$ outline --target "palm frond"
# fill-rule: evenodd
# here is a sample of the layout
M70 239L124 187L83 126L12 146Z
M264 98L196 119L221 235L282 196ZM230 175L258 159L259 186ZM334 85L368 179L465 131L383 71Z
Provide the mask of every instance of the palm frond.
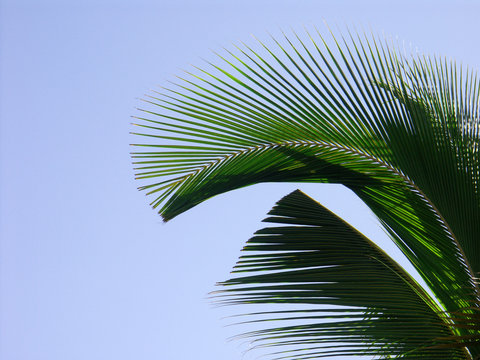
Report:
M444 310L451 315L470 306L480 307L480 289L474 278L480 273L480 162L479 158L480 106L480 84L475 74L442 60L419 57L408 58L380 41L350 37L326 40L319 35L316 40L308 33L309 42L305 42L295 35L293 41L286 37L281 41L274 40L274 50L260 42L260 51L246 45L219 58L223 65L210 64L212 69L189 73L170 88L147 97L146 101L150 106L136 124L143 130L135 134L156 142L134 144L145 151L132 152L139 180L150 181L140 187L153 197L152 203L166 221L211 197L227 191L262 182L328 182L346 185L368 205L431 289ZM470 336L471 332L458 327L454 336Z
M264 221L278 226L261 229L249 240L233 273L239 276L222 283L226 288L219 293L225 296L219 300L226 304L294 304L300 309L277 312L273 311L252 315L254 319L267 314L269 321L296 321L301 320L307 324L286 325L250 332L244 336L257 338L258 345L285 346L297 345L295 350L284 350L273 354L276 359L288 358L303 359L337 355L370 355L417 359L466 359L463 346L453 347L454 332L438 306L433 300L401 267L371 241L318 203L297 190L279 201ZM309 305L309 310L301 311L303 304Z

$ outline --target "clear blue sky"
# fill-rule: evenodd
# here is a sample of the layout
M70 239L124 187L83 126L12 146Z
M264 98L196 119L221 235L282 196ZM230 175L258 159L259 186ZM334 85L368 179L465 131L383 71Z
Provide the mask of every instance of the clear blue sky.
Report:
M215 59L209 49L217 50L239 41L251 41L250 33L265 39L267 32L313 25L348 26L405 41L406 46L430 54L446 55L475 68L480 64L479 25L480 3L476 1L371 1L347 0L136 1L3 0L1 4L0 61L1 176L0 219L0 360L116 360L255 359L255 353L241 354L248 347L240 342L226 342L227 337L239 332L220 318L230 311L211 307L207 298L216 281L225 280L246 239L261 226L260 221L275 202L297 186L264 184L219 196L164 225L149 207L145 196L137 191L129 158L130 121L140 103L138 97L171 79L185 67L203 64L200 58ZM359 202L339 187L328 185L301 185L301 189L344 217L381 244L384 237L374 220Z

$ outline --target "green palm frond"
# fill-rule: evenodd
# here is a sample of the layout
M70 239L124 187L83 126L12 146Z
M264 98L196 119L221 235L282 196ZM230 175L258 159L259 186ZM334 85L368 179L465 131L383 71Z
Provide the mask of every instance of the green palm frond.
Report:
M269 321L309 321L308 325L287 325L250 332L244 336L257 337L259 345L284 346L297 345L297 349L283 351L275 354L275 358L293 358L298 359L317 358L326 355L364 355L389 356L417 359L465 359L462 348L452 347L455 332L437 304L403 269L376 245L324 207L297 190L279 201L264 221L278 226L261 229L249 240L233 273L239 276L222 283L225 289L219 292L224 295L220 301L226 304L280 304L309 305L309 311L294 309L287 311L261 313L268 316Z
M211 64L211 71L197 69L160 93L152 93L145 101L150 107L144 110L136 125L143 131L134 133L155 143L137 143L138 151L132 153L138 178L146 183L140 188L153 197L152 204L166 221L215 195L261 182L303 182L338 183L347 186L369 206L398 246L429 286L446 317L454 323L460 311L470 320L480 307L480 289L475 279L480 273L480 167L479 152L480 113L480 84L475 74L446 61L421 57L409 58L376 39L345 38L326 40L319 35L316 40L309 33L307 43L295 35L293 40L286 37L269 47L260 42L260 51L245 45L219 58L223 66ZM478 330L458 325L451 336L459 338L478 335ZM480 356L480 350L468 344L473 357Z

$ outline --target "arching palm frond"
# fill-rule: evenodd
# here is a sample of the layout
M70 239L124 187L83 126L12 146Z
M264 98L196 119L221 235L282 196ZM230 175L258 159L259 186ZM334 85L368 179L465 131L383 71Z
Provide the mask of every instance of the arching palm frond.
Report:
M137 124L147 132L137 134L159 141L155 144L134 144L147 150L133 153L138 179L160 180L140 187L154 197L152 204L166 221L211 197L227 191L262 182L302 182L339 183L348 187L368 205L433 292L443 314L442 330L448 322L451 334L437 336L446 339L446 344L432 336L418 347L436 349L441 345L461 358L480 356L478 327L475 323L480 305L480 292L476 278L480 272L479 108L480 88L476 75L445 61L425 58L408 59L381 42L341 37L341 44L333 37L330 44L320 36L318 41L309 35L308 43L295 36L295 42L285 37L282 44L275 40L276 52L260 42L263 54L245 45L222 59L224 66L212 65L214 70L189 75L172 88L148 97L151 106ZM395 356L408 356L416 351L409 344L391 350ZM393 349L382 345L377 349Z

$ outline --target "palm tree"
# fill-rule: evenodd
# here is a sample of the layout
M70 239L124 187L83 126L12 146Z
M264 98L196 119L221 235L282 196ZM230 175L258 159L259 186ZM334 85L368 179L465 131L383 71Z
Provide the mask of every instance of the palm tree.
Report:
M363 355L381 358L436 359L480 359L480 291L477 277L480 272L480 182L479 140L480 124L480 83L474 72L442 59L406 55L381 40L353 35L323 38L318 32L313 36L307 32L307 42L296 35L275 40L269 45L259 42L260 51L244 44L225 56L218 55L224 65L187 74L171 87L147 97L150 108L144 109L137 125L147 132L135 134L159 141L154 144L135 144L139 149L133 156L138 178L154 181L140 188L153 196L152 204L166 221L215 195L261 182L309 182L342 184L353 191L373 212L389 235L425 281L428 291L379 247L347 223L300 191L295 191L279 201L264 221L273 224L257 232L248 242L230 280L221 283L219 302L226 304L289 304L288 309L248 314L256 324L272 324L244 335L254 337L256 346L271 346L273 358L315 359L324 357Z

